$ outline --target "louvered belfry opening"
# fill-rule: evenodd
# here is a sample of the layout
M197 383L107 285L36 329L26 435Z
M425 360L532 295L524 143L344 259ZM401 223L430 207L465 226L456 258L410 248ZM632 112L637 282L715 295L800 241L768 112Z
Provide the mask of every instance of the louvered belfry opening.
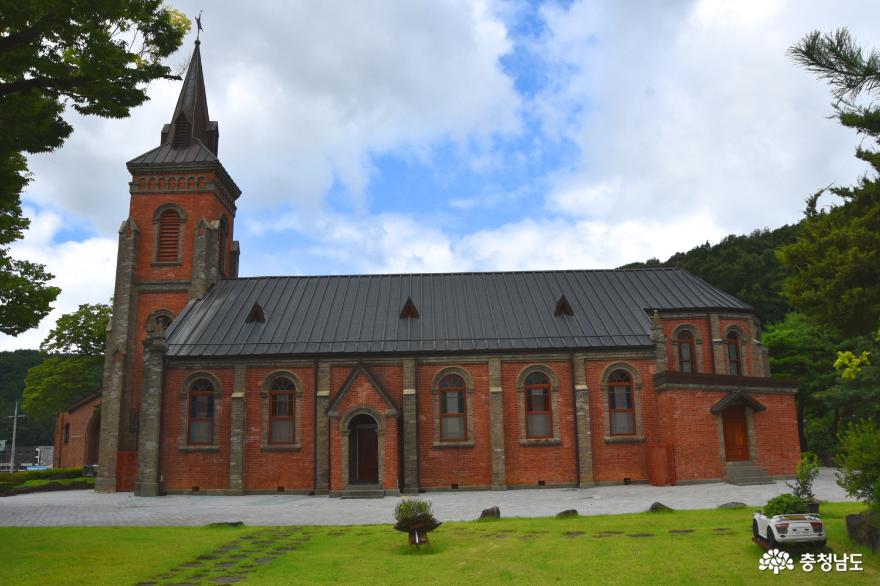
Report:
M408 297L400 313L400 319L417 319L420 317L417 309L412 299Z
M156 261L160 262L177 262L179 259L180 223L180 215L174 210L170 209L163 212L160 217L159 224L158 245Z
M176 149L181 149L189 146L191 131L190 125L184 116L180 115L174 124L174 132L172 146Z

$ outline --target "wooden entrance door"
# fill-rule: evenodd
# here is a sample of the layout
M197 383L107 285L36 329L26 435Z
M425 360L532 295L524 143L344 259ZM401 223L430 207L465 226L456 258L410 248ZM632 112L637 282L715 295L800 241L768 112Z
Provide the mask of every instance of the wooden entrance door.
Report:
M359 483L378 484L378 439L375 425L369 425L365 426L360 426L356 429L357 457L356 476L355 481Z
M379 484L379 465L377 423L372 417L366 414L362 414L355 417L349 424L349 439L348 470L349 474L348 483L353 484Z
M749 451L746 419L745 406L741 405L733 405L724 410L722 416L726 458L727 462L734 461L749 461Z

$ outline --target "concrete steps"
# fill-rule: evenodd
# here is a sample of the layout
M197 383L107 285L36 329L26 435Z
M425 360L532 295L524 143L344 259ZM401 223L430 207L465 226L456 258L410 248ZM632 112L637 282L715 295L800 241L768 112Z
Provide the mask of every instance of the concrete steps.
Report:
M358 499L379 498L383 498L385 495L385 491L377 486L365 486L354 489L349 489L344 491L340 494L340 498L345 499Z
M774 482L770 477L766 470L747 460L746 462L728 462L725 469L724 479L727 483L738 485L752 485L771 484Z

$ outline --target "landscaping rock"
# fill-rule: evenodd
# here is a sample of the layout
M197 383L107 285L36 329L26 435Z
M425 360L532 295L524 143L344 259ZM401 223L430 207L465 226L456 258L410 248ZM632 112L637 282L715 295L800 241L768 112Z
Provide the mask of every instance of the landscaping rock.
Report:
M568 518L580 516L579 515L578 511L574 509L569 509L561 512L556 515L557 518Z
M487 519L500 519L501 515L499 506L494 506L483 510L479 518L480 520Z
M880 520L876 519L872 519L868 513L846 515L846 524L848 537L853 541L867 547L876 554L880 554Z
M649 512L659 512L672 511L673 509L659 502L654 502L648 509Z
M742 509L748 507L745 503L733 501L734 502L728 502L718 506L717 509Z

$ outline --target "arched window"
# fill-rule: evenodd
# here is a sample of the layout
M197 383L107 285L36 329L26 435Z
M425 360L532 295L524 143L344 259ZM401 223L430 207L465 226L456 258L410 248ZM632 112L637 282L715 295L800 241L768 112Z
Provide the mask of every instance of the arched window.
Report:
M176 210L172 209L167 209L159 216L156 259L157 262L179 262L179 255L180 231L181 227L180 216Z
M269 395L270 404L269 409L269 444L294 444L294 415L295 403L294 399L295 387L294 383L288 378L278 378L271 383Z
M222 277L226 276L225 273L227 243L228 233L228 224L225 217L220 218L218 245L219 247L219 255L218 268L220 276Z
M548 438L553 436L553 432L550 393L550 382L547 376L540 372L533 372L526 377L524 385L526 406L526 437L530 439L535 438Z
M215 392L214 385L207 379L201 378L196 380L190 385L189 394L189 408L188 443L192 445L208 445L213 443L214 431L214 404Z
M693 334L687 330L683 330L678 333L676 341L678 347L679 367L681 372L689 373L696 372L696 354Z
M727 336L727 348L729 367L729 373L732 375L742 375L740 344L740 338L736 331L730 331Z
M439 383L440 399L440 441L461 441L467 439L466 396L466 384L463 378L456 374L446 374Z
M633 385L632 378L626 371L616 370L608 377L608 406L610 421L610 436L635 435L635 413L633 395Z

